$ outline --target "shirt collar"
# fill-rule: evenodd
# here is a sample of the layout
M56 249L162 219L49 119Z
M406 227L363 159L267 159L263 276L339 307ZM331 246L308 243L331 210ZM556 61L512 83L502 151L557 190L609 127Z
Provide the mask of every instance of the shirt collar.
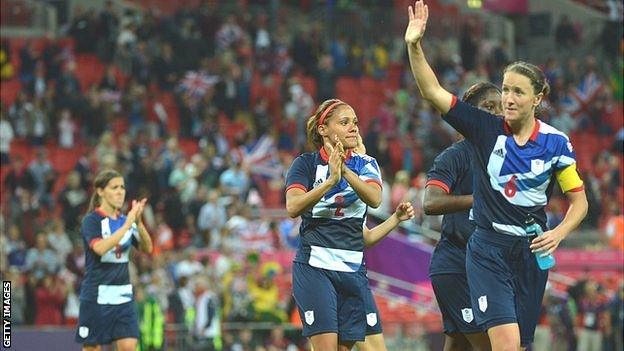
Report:
M329 161L329 155L323 145L323 147L320 148L319 152L321 157L325 163L328 163ZM349 160L352 156L352 150L350 149L347 150L346 160Z
M537 139L541 123L538 119L535 119L535 123L534 128L530 137L529 140L535 142ZM507 122L503 120L504 125L503 126L505 135L506 134L511 136L512 132L511 128Z

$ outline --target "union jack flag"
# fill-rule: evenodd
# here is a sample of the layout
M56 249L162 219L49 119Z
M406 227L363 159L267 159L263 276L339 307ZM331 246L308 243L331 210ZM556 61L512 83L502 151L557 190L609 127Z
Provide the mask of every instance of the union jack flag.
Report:
M185 94L192 100L197 101L201 99L206 93L210 89L218 82L219 78L216 76L212 76L200 71L188 71L184 77L181 81L179 85L179 90Z
M241 157L243 164L248 165L252 175L257 175L271 179L276 179L282 176L284 171L278 155L276 146L273 138L267 135L263 135L259 139L243 148Z
M595 73L591 72L584 77L576 88L572 89L562 101L563 108L574 117L586 112L595 99L600 95L604 88L604 84L599 77Z

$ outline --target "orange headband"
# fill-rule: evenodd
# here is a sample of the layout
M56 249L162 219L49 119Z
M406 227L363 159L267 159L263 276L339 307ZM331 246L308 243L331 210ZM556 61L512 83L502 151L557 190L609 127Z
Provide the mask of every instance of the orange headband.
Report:
M338 101L336 102L335 102L325 109L325 110L319 119L317 125L319 126L323 124L325 119L331 110L336 106L343 103L342 101Z

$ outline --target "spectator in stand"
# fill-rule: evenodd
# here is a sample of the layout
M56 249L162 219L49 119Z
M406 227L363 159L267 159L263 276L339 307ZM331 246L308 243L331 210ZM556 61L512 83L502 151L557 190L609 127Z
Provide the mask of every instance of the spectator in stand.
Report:
M615 202L616 201L609 203L608 208L609 213L606 225L604 231L605 238L605 242L609 247L624 251L624 215L622 212L622 207L621 203Z
M28 132L27 123L29 119L29 114L33 109L33 105L30 98L26 92L20 91L12 105L10 107L8 113L8 117L14 129L15 135L17 137L26 137Z
M230 167L221 174L219 178L220 189L223 195L234 196L244 199L246 196L250 186L250 179L248 171L242 168L241 162L230 157L228 157Z
M33 78L27 86L25 86L25 90L36 100L43 98L47 88L47 78L45 73L45 67L42 61L38 61L36 65L34 74Z
M226 18L224 22L218 30L216 34L217 50L221 52L231 47L239 42L245 34L241 27L237 22L235 16L230 14Z
M41 148L36 153L36 158L30 162L28 169L30 174L32 175L35 182L35 196L39 199L40 203L46 204L49 208L53 208L55 203L52 200L51 192L58 173L53 168L48 156L46 149Z
M555 45L561 50L569 50L577 44L578 38L573 25L570 19L567 15L562 15L555 29Z
M72 23L70 26L68 34L73 38L76 44L76 53L91 53L95 52L96 39L98 30L96 20L95 20L93 11L86 11L82 5L77 5L74 9L74 14Z
M265 343L265 347L267 351L295 351L299 349L292 341L285 337L284 327L279 326L272 329L268 338Z
M19 226L15 224L9 225L8 233L8 237L2 246L2 248L6 255L8 262L9 267L14 267L20 271L25 271L26 269L27 246L24 240Z
M61 262L59 262L56 253L48 247L47 237L44 232L37 233L35 247L29 249L26 256L26 263L25 267L29 274L37 279L41 279L48 275L55 275L59 270Z
M2 39L0 50L0 80L4 81L12 78L14 74L14 68L11 62L11 57L10 47L8 41Z
M227 218L225 207L223 201L219 201L219 192L216 190L209 191L206 203L201 207L199 215L197 219L197 226L203 238L203 246L215 249L220 246L220 233L226 222Z
M65 302L67 294L67 287L55 275L49 274L45 274L40 280L35 292L36 313L35 322L34 324L38 326L51 325L60 326L63 322L63 313L62 308Z
M157 81L160 88L166 91L172 91L178 79L180 69L178 64L174 57L171 43L165 42L161 44L161 52L155 60L154 65L154 70L157 76Z
M624 283L621 282L613 297L609 303L609 307L608 308L610 316L610 333L607 334L607 350L622 350L624 346L623 340L624 320Z
M56 38L54 33L48 34L48 39L52 41L48 43L44 49L42 54L42 58L45 69L45 77L47 81L55 81L59 78L61 71L61 67L67 56L70 51L69 47L61 47L60 42Z
M582 317L581 324L581 328L578 341L578 350L589 351L602 351L603 336L602 331L605 322L608 317L607 312L607 307L605 302L600 294L598 283L589 279L585 285L584 295L581 301L580 308L580 312Z
M275 276L277 273L274 268L263 268L259 277L251 281L248 287L250 296L252 300L252 306L254 313L254 320L260 322L266 322L281 323L287 321L287 316L284 310L283 304L279 299L279 292L274 280Z
M198 351L212 351L217 349L220 342L219 338L220 332L220 304L218 300L218 296L214 290L214 288L210 286L206 280L198 278L195 282L195 291L197 298L195 304L195 322L193 330L193 335L195 339L193 350Z
M27 136L31 145L40 146L44 146L50 131L50 124L47 112L43 103L42 99L36 99L33 104L33 108L28 115L27 126Z
M106 71L99 84L99 89L102 90L115 91L119 91L120 88L116 73L115 66L110 64L106 67Z
M34 77L34 73L38 58L32 43L29 39L28 39L19 53L20 61L19 78L21 83L25 85L30 84Z
M66 109L61 110L60 115L61 117L58 123L58 144L61 148L68 149L72 149L74 146L74 137L77 130L77 126L72 117L70 110L65 108Z
M0 109L0 165L5 166L10 163L10 147L11 143L15 136L13 128L11 124L7 119L3 106Z
M81 185L79 172L71 171L67 177L65 187L60 192L58 196L58 201L63 208L62 215L63 221L69 231L74 232L77 230L77 225L79 222L79 218L83 212L88 199L88 194Z
M69 253L73 251L73 246L65 229L65 225L62 219L56 217L53 222L49 224L46 233L46 235L49 247L54 251L57 256L59 265L63 267L67 257Z

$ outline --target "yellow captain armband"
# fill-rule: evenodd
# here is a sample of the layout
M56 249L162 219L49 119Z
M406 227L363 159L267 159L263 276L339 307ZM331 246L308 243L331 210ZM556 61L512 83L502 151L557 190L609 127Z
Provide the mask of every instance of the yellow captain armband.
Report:
M563 194L570 191L574 192L584 190L583 182L578 173L576 169L576 164L573 164L563 169L556 171L556 177Z

